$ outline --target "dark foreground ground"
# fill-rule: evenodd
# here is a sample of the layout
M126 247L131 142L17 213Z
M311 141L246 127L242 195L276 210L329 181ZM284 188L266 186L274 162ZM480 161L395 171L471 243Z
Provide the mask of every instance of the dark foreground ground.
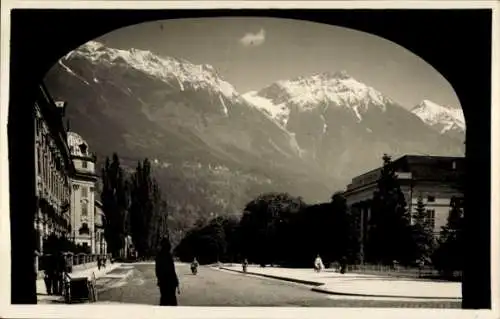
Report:
M178 297L179 306L257 306L320 307L389 307L448 308L461 308L460 302L410 301L394 301L339 299L332 299L329 295L311 291L309 287L292 283L223 271L201 266L197 276L192 275L188 265L178 264L176 268L181 285L181 293ZM100 284L99 295L99 301L105 301L138 304L158 305L160 296L154 271L154 264L140 263L136 264L129 264L135 266L130 277L113 283Z

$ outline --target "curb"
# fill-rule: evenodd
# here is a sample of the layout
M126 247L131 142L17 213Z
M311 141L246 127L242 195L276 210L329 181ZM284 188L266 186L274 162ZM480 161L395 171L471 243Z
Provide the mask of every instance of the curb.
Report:
M248 274L252 275L257 276L274 279L291 282L308 285L313 286L320 286L324 285L323 283L312 281L303 280L299 279L284 277L272 275L257 273L248 271L245 273L242 271L222 267L219 269L223 269L225 270L243 274Z
M360 294L352 293L345 293L332 291L320 288L320 286L324 286L324 283L317 282L297 279L265 274L251 272L247 272L246 274L280 280L313 286L316 286L311 288L311 291L320 293L339 296L360 297L384 298L401 299L419 299L423 301L439 300L440 301L452 301L461 302L463 298L457 297L437 297L415 296L405 296L383 295ZM221 269L233 272L244 274L242 271L222 267Z
M416 296L403 296L401 295L397 296L393 295L382 295L364 294L348 293L336 292L320 288L312 288L311 290L315 292L326 294L339 296L360 297L382 298L401 299L416 299L424 301L430 301L434 300L445 301L452 301L461 302L463 298L457 297L438 297Z

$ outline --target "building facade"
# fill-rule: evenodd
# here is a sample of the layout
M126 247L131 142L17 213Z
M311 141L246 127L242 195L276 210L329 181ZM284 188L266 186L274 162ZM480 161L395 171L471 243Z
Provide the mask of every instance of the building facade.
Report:
M95 231L94 238L95 243L94 244L95 249L95 253L101 255L107 254L107 244L106 240L104 236L105 216L103 211L103 207L101 202L95 199L95 211L94 218L95 222L94 231Z
M68 132L67 136L71 157L75 170L75 172L71 179L71 186L72 192L71 197L71 213L72 239L76 245L80 245L90 253L96 253L95 228L95 189L98 178L95 171L96 156L89 151L88 143L79 135L73 132Z
M66 131L63 124L63 120L66 104L59 102L54 102L42 83L39 88L37 101L34 106L35 157L36 201L37 202L34 225L37 236L37 254L44 254L44 243L48 236L53 234L60 238L64 236L68 236L71 231L70 212L71 177L74 172L74 167L70 157L70 152L67 142Z
M399 183L406 200L408 210L414 215L419 197L423 199L430 223L433 225L435 236L439 234L441 227L446 225L450 209L450 204L453 198L463 198L463 194L460 188L460 179L464 171L464 157L417 156L407 155L393 161ZM364 247L369 231L371 216L371 203L382 168L382 166L359 176L354 177L344 193L347 205L357 221L356 226L359 233L361 254L363 257Z

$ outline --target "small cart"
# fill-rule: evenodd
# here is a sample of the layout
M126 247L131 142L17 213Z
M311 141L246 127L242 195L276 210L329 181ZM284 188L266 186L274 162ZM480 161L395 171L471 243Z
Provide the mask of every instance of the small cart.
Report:
M66 274L65 283L65 287L64 292L65 302L69 304L76 303L91 303L97 301L96 280L94 272L90 277L72 277L68 274Z

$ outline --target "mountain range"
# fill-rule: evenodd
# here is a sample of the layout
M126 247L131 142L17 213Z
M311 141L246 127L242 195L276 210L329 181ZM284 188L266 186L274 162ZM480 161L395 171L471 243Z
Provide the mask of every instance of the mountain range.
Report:
M172 211L171 218L177 228L187 229L198 219L215 213L238 214L247 201L264 191L287 191L310 202L327 201L334 191L343 189L352 177L380 165L382 153L387 153L396 157L405 154L421 154L460 156L464 154L465 126L461 109L442 106L427 100L411 109L404 108L389 97L352 77L345 71L314 74L275 82L258 90L241 94L210 65L196 65L183 59L160 56L149 51L135 49L125 50L107 47L101 43L91 41L62 57L46 75L45 82L54 98L68 101L67 117L72 130L84 137L101 160L116 151L127 166L134 167L137 160L147 157L153 160L156 175L168 199Z

